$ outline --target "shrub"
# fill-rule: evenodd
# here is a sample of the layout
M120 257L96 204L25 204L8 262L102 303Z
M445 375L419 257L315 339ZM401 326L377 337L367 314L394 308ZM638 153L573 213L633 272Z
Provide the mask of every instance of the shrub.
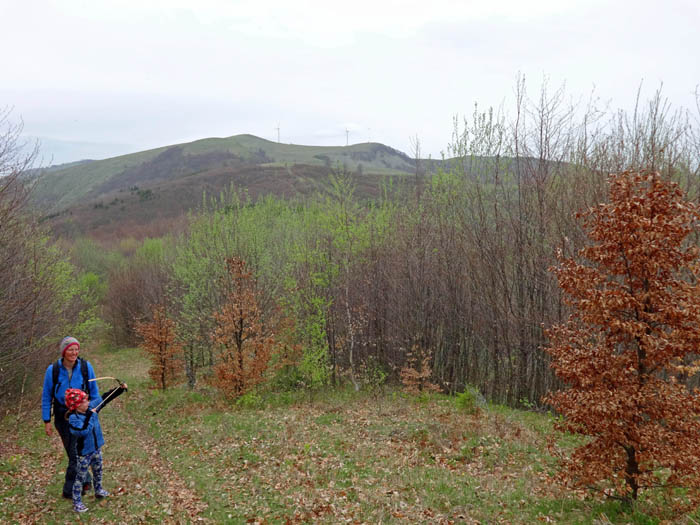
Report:
M179 375L178 357L181 352L181 346L175 342L175 322L168 318L165 306L155 306L152 315L153 319L149 322L136 322L136 333L142 338L144 349L150 354L152 365L149 371L150 377L157 383L161 390L165 390Z
M479 412L484 403L483 397L481 395L476 389L468 385L462 393L458 393L455 399L455 404L458 409L469 414L475 414Z
M432 370L430 363L432 356L432 351L421 349L415 344L408 356L406 365L400 372L401 381L407 393L418 394L433 392L438 392L441 390L439 386L431 382Z

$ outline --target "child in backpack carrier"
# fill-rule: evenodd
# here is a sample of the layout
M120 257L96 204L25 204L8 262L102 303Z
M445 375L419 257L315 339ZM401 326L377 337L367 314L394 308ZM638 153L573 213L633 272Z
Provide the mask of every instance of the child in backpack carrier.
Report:
M89 469L92 470L95 497L100 500L110 494L102 487L102 460L101 447L105 444L99 420L98 412L105 406L106 402L95 406L91 406L87 393L79 389L72 388L65 391L66 406L68 410L66 414L72 434L78 437L77 449L78 469L72 491L73 510L80 513L89 510L82 502L82 494L83 484ZM103 398L111 400L127 389L126 383L117 388L109 391Z

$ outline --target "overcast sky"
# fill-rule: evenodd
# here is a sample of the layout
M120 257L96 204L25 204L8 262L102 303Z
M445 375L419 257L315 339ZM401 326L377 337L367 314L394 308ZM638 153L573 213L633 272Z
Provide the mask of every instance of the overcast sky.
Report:
M570 0L462 0L371 0L188 0L0 0L0 46L3 56L0 71L0 106L12 106L14 118L23 118L25 135L41 138L44 158L56 163L86 158L98 158L209 137L250 133L272 140L288 143L344 146L348 129L350 143L378 141L411 154L411 137L420 138L423 156L438 157L450 140L453 116L471 113L475 101L484 108L510 102L518 73L524 74L531 93L536 93L545 75L554 87L566 82L566 92L575 97L588 95L592 89L613 107L630 107L642 79L645 94L651 94L663 82L665 94L674 105L695 108L693 91L700 82L700 4L699 0L634 1Z

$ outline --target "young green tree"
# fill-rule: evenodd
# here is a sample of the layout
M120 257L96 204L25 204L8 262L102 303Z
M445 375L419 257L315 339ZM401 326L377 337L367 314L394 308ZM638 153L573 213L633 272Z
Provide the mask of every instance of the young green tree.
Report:
M199 369L213 364L211 337L214 327L213 315L224 302L220 282L227 272L226 260L232 257L244 259L259 283L259 307L265 312L278 302L287 272L287 253L295 235L295 214L288 202L271 197L260 198L255 204L243 193L233 188L207 203L213 208L206 214L191 217L188 233L179 238L172 267L172 286L179 336L183 345L186 373L190 387L194 387Z
M609 201L583 214L585 227L592 244L580 250L581 261L560 257L555 273L573 311L567 322L549 330L549 353L555 373L568 388L548 394L545 400L564 416L557 428L589 437L564 463L563 477L579 487L597 488L628 502L636 500L642 490L685 488L688 500L695 506L700 495L700 456L696 453L700 438L700 394L689 390L682 379L698 371L693 357L700 344L700 269L697 246L690 246L686 238L697 229L700 219L699 207L685 200L678 186L654 172L624 172L609 178Z

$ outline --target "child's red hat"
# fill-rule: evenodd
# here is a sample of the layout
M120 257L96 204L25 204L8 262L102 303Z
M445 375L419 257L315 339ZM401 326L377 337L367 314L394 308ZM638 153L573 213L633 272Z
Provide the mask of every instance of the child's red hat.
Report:
M66 406L70 411L74 410L88 397L87 393L79 389L72 388L65 390L65 398Z

